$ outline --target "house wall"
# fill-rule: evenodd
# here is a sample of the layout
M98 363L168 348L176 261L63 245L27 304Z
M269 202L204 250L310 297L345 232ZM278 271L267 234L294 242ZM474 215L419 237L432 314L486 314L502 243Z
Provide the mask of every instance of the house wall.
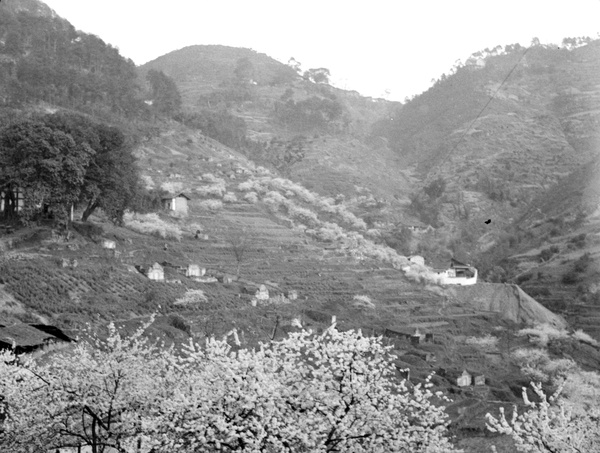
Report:
M477 270L475 270L475 274L472 278L462 277L455 277L455 272L450 270L439 273L442 277L441 283L447 285L458 285L465 286L477 284L478 274Z
M471 384L472 377L469 375L467 375L463 374L457 378L457 386L470 386Z
M184 197L179 197L172 199L172 207L171 209L174 211L183 212L187 213L188 209L188 205L187 201L189 201Z
M204 275L205 275L206 270L205 268L201 268L197 265L189 265L187 269L186 270L186 276L189 277L200 277Z
M159 269L150 269L149 271L148 269L147 277L152 280L164 280L164 271L163 271Z

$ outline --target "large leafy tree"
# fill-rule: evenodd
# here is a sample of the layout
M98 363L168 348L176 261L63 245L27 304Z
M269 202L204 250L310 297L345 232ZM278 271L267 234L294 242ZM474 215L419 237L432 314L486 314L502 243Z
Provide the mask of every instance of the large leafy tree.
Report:
M205 347L190 342L181 353L153 348L143 341L139 331L132 339L122 338L113 327L107 340L93 348L80 345L70 354L59 355L50 362L39 366L29 361L18 367L9 351L0 358L0 394L4 395L4 423L0 427L0 444L15 453L88 445L94 453L108 451L108 446L119 452L295 452L449 452L456 451L444 436L447 423L442 407L432 404L433 395L427 386L409 386L395 378L394 358L378 338L366 337L357 331L339 332L333 326L321 335L301 332L280 341L263 344L253 350L240 349L234 353L225 341L208 340Z
M69 226L71 206L79 199L87 168L96 152L86 143L78 143L67 133L54 129L40 120L25 120L9 126L0 133L0 186L7 199L14 198L17 191L24 193L25 209L20 213L24 219L31 219L39 209L46 206L53 211L58 221L65 226ZM15 214L11 210L12 203L8 203L7 215Z
M117 128L93 121L86 117L79 115L62 113L46 117L47 124L72 136L77 143L89 145L95 152L92 160L87 168L83 185L81 190L80 199L86 206L82 215L82 220L86 221L91 214L98 208L102 209L114 223L121 223L125 209L131 206L141 185L135 158L132 153L132 145L122 131Z

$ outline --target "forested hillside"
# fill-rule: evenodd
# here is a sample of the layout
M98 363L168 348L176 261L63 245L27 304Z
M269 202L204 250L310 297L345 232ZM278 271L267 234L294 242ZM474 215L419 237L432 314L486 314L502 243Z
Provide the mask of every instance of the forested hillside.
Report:
M119 50L107 44L99 37L78 31L67 21L55 15L46 5L38 1L4 0L0 5L0 102L2 106L16 107L43 101L53 105L76 109L98 115L116 114L131 117L145 114L145 106L141 100L134 63L120 55Z

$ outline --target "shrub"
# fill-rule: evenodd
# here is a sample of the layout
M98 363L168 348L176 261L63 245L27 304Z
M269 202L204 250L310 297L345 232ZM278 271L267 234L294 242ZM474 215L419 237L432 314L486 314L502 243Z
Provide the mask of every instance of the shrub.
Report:
M539 255L541 261L548 261L551 257L557 253L559 253L559 248L556 246L552 246L550 247L542 250Z
M204 197L212 196L221 198L226 193L227 189L224 181L222 181L211 185L202 186L196 187L196 193L201 196Z
M591 345L597 347L599 346L599 343L589 335L582 330L578 329L572 334L574 338L580 341Z
M526 281L530 280L532 278L532 274L526 273L528 274L523 274L517 277L516 279L516 283L520 285L521 284Z
M363 308L374 309L375 307L370 297L366 295L355 295L352 300L351 305L356 308Z
M568 338L568 334L566 330L562 329L558 329L554 327L549 324L539 324L534 327L522 329L517 332L517 336L523 336L528 335L532 337L531 341L539 346L547 346L550 340L562 338Z
M545 350L534 348L521 348L511 352L511 357L520 368L523 373L533 381L551 384L556 384L565 378L569 372L576 369L576 363L570 359L551 359Z
M181 316L173 314L169 316L169 324L177 329L178 329L186 333L191 336L191 327Z
M587 235L586 236L585 232L574 237L569 240L569 243L573 244L574 246L578 248L582 248L585 246Z
M238 201L236 195L232 192L227 192L223 197L223 202L228 203L234 203Z
M207 210L214 212L221 210L223 207L223 202L220 200L210 199L208 200L203 200L198 202L197 205L200 209Z
M565 284L570 285L575 284L579 281L579 277L578 273L574 270L569 271L563 275L561 280L563 284Z
M246 192L251 191L254 189L254 181L252 180L248 180L239 184L238 185L238 190Z
M182 191L184 186L182 182L165 182L161 184L161 188L162 190L171 194L175 194L180 192Z
M203 302L207 302L208 300L203 290L195 290L191 289L187 290L183 297L179 298L180 299L175 300L174 305L186 305L199 303Z
M258 202L258 196L256 192L252 191L246 193L243 198L246 201L253 204Z
M465 340L466 344L478 347L487 350L496 350L498 343L499 339L496 337L489 334L483 337L469 337Z
M591 257L590 253L584 253L580 258L575 261L573 269L576 273L582 273L586 271L591 261Z
M126 212L124 216L124 225L128 228L139 233L153 235L165 239L170 239L181 240L182 232L179 227L175 225L162 220L156 213L142 214Z

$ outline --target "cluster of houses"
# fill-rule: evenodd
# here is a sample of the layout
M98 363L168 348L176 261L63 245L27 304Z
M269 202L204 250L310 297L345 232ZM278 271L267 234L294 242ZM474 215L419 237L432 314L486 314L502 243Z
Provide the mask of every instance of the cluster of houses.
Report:
M459 387L474 386L481 386L485 385L485 375L478 373L471 373L466 370L460 371L457 369L450 369L440 368L436 371L439 376L443 377L453 384ZM434 343L434 333L421 333L419 329L410 330L393 328L395 329L386 328L384 332L383 336L392 340L401 340L410 342L414 346L424 343ZM436 362L436 357L434 353L426 351L414 350L401 357L404 361L408 356L415 356L424 361L429 363ZM401 377L408 380L410 377L410 368L397 367Z
M148 267L136 266L137 270L151 280L156 281L165 281L165 267L169 267L175 269L176 272L184 275L189 278L202 278L206 273L206 269L196 264L190 264L187 266L175 266L167 262L163 262L162 265L156 262Z

